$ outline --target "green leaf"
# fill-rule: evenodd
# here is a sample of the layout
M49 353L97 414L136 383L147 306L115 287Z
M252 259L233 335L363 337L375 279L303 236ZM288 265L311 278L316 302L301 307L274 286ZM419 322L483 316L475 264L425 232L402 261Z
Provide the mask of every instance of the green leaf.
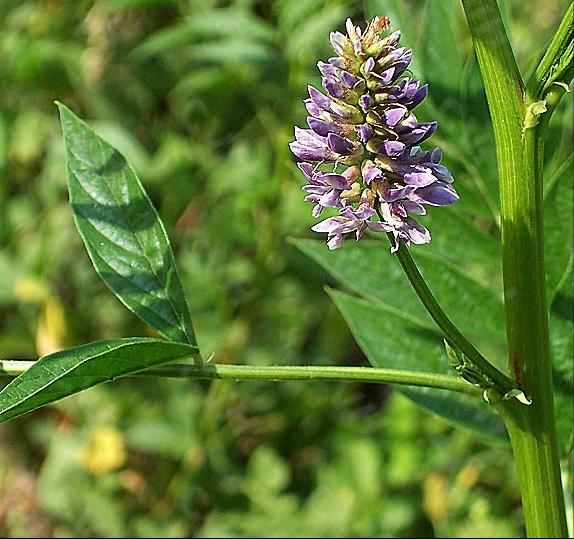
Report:
M169 54L175 51L180 51L190 45L209 39L215 40L237 38L238 34L237 29L241 27L241 34L249 37L248 42L255 42L262 41L271 42L274 37L273 29L265 20L254 15L247 10L230 6L229 8L219 8L203 12L184 18L181 23L158 30L152 33L136 47L132 54L139 58L144 58Z
M572 359L574 328L573 318L574 294L572 282L574 259L573 250L574 225L573 188L571 177L571 163L564 170L560 169L554 178L548 178L549 187L545 195L544 206L544 242L546 279L549 310L549 335L553 369L554 394L557 432L561 451L565 451L572 442L573 422L574 371Z
M422 40L419 52L423 58L422 64L425 68L425 78L430 82L433 89L433 99L435 99L438 91L444 94L444 99L451 101L458 98L461 87L461 78L463 74L463 63L460 51L460 41L455 33L456 25L456 17L459 7L454 5L451 0L427 0L425 8L423 29L421 33Z
M567 277L567 273L571 270L574 247L573 240L574 234L573 219L574 211L573 188L571 174L571 167L567 167L557 178L546 194L544 202L544 239L546 279L549 303L551 303L559 288Z
M574 366L572 360L572 352L574 345L574 325L572 315L574 311L574 300L572 286L572 267L567 279L556 295L550 309L549 332L553 370L554 397L556 416L556 424L560 450L563 452L571 450L574 425Z
M453 373L446 358L441 337L435 332L423 323L390 306L359 299L342 292L330 290L329 293L348 324L357 342L373 366L383 368L391 368L415 370L437 373ZM422 407L442 417L450 423L470 430L476 434L497 442L506 441L506 432L502 421L486 404L471 397L453 392L428 388L409 388L397 387L397 390Z
M297 2L289 3L278 3L279 14L283 34L287 37L286 42L287 50L290 57L296 58L302 55L314 56L318 50L324 49L327 37L330 31L340 26L348 13L343 5L327 4L323 6L309 2ZM317 10L318 6L322 8Z
M100 341L84 345L48 355L38 360L32 367L16 378L0 392L0 422L7 421L52 402L123 375L134 373L153 366L175 360L181 360L197 354L197 348L191 345L146 338L129 338L123 339Z
M468 337L499 366L504 367L507 355L505 344L505 322L502 298L477 280L470 277L467 268L462 268L438 254L425 249L411 249L413 256L438 301L460 330ZM348 241L343 248L331 252L318 240L295 240L294 244L350 289L368 300L394 306L406 315L418 320L430 328L436 327L413 290L401 268L397 258L389 253L388 241L363 241L359 243Z
M475 279L485 284L497 294L502 294L502 272L500 244L497 238L478 226L480 219L473 219L474 215L472 205L463 199L452 207L446 208L430 208L427 216L421 220L424 225L428 227L432 235L432 242L423 248L413 249L415 256L422 251L439 255L443 257L459 267Z
M404 0L367 0L366 5L366 10L370 18L377 16L385 16L389 17L391 25L391 30L401 30L401 46L409 47L416 50L419 33L415 30L418 25L414 24L412 20L414 10L405 4ZM422 76L422 67L419 62L419 58L415 51L410 65L410 69L419 76Z
M168 339L195 345L196 341L190 314L167 235L160 219L138 178L121 154L99 136L64 105L59 105L67 157L68 183L71 204L76 224L96 271L116 296L134 313Z

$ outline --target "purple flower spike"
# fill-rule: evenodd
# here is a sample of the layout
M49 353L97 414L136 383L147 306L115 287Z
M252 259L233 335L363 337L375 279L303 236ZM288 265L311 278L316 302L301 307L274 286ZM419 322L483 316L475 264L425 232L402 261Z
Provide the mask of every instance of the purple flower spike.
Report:
M432 136L437 127L436 122L419 123L413 111L426 97L429 88L410 76L407 70L412 58L412 50L399 46L401 34L397 31L384 35L389 26L388 17L376 17L363 29L346 20L346 34L331 32L330 39L336 56L317 63L327 95L312 86L308 87L309 97L303 101L309 114L307 122L310 129L295 128L295 141L290 143L291 151L301 160L298 164L306 179L305 200L313 204L312 216L319 217L325 208L337 213L328 217L311 228L315 231L326 234L329 249L339 248L350 233L359 241L366 231L390 233L394 239L391 251L396 252L402 242L406 244L425 244L432 240L429 231L412 216L425 216L427 206L447 206L457 201L459 197L452 185L453 179L448 169L441 164L442 152L438 147L423 151L419 145Z

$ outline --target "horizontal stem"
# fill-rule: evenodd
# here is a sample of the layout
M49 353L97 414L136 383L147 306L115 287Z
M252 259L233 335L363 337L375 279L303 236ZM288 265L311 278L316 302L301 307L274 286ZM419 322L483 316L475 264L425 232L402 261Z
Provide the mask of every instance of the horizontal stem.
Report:
M0 375L17 376L28 370L36 362L31 360L0 360Z
M424 372L364 367L326 366L265 366L208 364L201 367L184 364L175 364L147 369L133 376L150 376L179 378L278 381L300 380L337 381L390 384L418 386L449 390L479 396L483 393L481 389L457 377ZM0 360L0 373L14 376L25 372L34 362L26 361Z

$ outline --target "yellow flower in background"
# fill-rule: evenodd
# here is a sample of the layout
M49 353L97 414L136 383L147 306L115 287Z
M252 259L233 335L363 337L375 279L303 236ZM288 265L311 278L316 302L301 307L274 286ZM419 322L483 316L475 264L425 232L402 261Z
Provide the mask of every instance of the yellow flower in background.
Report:
M38 323L36 335L36 346L38 357L41 357L59 351L65 348L65 341L67 330L64 309L60 301L53 296L46 301L40 317Z
M119 468L123 466L126 460L126 452L124 440L122 433L114 427L110 425L104 425L96 427L87 443L80 451L79 457L81 465L94 474L99 475Z

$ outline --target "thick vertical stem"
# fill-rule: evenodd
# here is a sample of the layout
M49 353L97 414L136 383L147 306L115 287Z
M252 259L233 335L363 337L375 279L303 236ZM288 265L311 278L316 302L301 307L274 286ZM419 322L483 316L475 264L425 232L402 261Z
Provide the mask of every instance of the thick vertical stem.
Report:
M532 405L518 414L505 414L522 488L523 505L528 534L532 537L567 537L564 502L561 485L553 400L551 360L549 352L543 250L542 180L541 176L543 145L534 128L525 130L523 147L525 161L522 188L506 186L501 198L504 202L503 237L505 284L510 361L525 391L532 399Z
M523 129L526 110L522 90L522 83L495 0L462 0L483 77L495 134L499 172L504 285L510 369L519 385L532 400L532 406L519 408L513 403L506 403L503 412L510 435L522 489L523 507L528 536L533 537L565 537L567 532L560 477L553 403L552 374L549 350L543 247L542 179L541 174L542 149L537 128Z

